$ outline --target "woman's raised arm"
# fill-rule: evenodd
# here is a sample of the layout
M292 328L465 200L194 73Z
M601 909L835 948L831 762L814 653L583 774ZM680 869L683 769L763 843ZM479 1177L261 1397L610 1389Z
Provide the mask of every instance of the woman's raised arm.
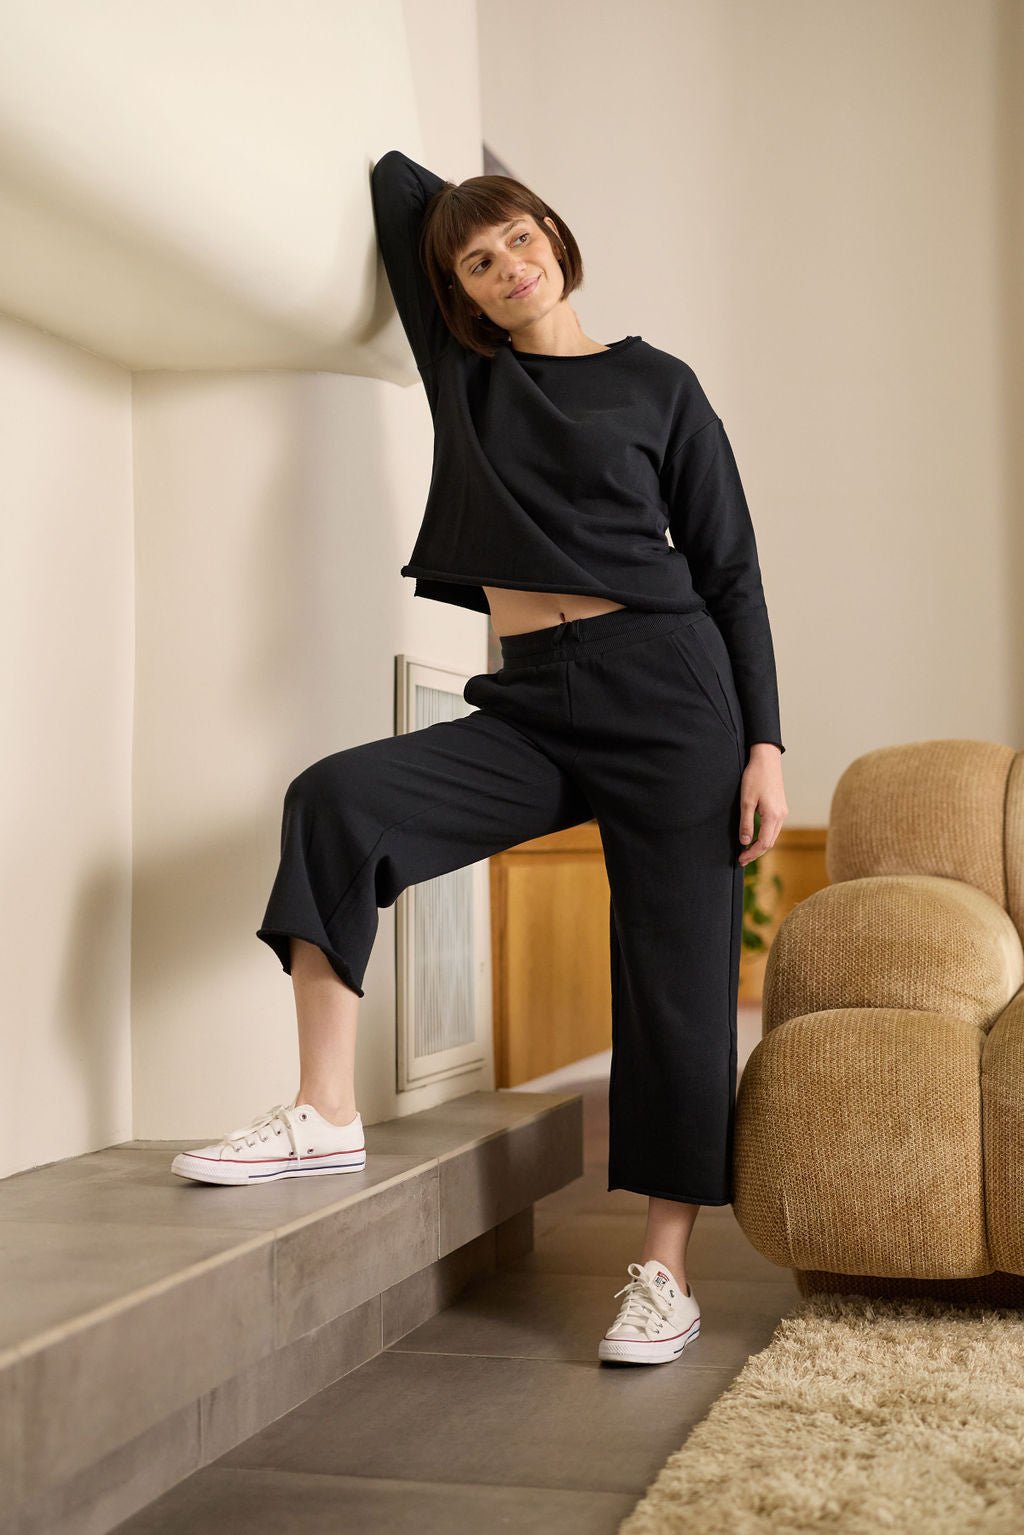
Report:
M420 257L420 240L424 210L431 197L445 184L443 179L394 148L374 164L371 176L371 193L378 241L393 297L419 370L430 367L448 346L458 344L443 318Z

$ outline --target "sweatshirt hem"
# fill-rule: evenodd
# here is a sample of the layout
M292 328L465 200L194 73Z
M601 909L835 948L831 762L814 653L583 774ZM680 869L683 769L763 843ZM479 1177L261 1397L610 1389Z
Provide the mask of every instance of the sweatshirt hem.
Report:
M699 601L677 609L672 598L661 598L656 594L625 591L595 584L574 584L557 581L534 581L516 578L502 578L489 575L470 575L439 571L417 565L404 565L399 572L404 577L464 585L533 591L547 591L577 595L589 595L627 603L648 610L657 610L685 612L707 610L707 604Z

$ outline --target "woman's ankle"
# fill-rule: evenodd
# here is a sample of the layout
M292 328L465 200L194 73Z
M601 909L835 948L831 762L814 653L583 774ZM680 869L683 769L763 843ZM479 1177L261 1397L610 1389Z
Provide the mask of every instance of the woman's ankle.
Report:
M309 1104L326 1120L341 1127L352 1122L358 1111L353 1100L343 1101L332 1100L315 1092L310 1094L300 1090L294 1101L297 1104Z

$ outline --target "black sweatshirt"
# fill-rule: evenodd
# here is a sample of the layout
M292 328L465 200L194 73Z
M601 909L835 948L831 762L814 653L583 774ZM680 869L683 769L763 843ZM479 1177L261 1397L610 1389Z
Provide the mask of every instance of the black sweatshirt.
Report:
M395 149L375 163L371 180L374 216L385 271L429 401L434 427L433 470L422 523L404 576L417 578L413 594L489 613L483 585L601 596L638 610L709 611L727 642L748 743L782 743L774 652L751 520L733 453L723 426L689 364L633 335L615 342L604 352L565 357L517 351L506 341L491 359L462 346L445 323L418 254L423 210L443 180Z

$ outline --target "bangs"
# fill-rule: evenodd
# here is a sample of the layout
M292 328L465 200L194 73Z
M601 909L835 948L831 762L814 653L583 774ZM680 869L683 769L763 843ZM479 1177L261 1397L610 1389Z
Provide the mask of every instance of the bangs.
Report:
M433 237L435 258L454 273L458 273L458 262L462 253L482 231L492 226L503 225L513 219L527 216L533 211L515 200L511 193L485 190L458 189L457 193L439 207Z

